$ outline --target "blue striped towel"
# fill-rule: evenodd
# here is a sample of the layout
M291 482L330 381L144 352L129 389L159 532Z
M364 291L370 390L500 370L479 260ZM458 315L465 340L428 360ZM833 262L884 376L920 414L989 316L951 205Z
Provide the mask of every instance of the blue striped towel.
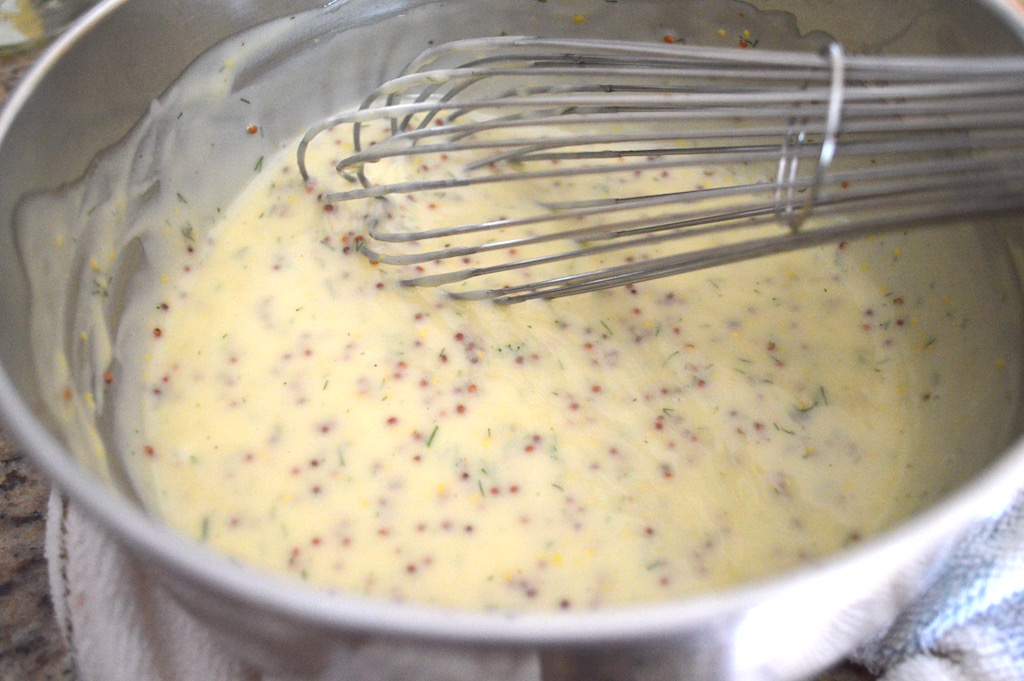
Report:
M885 681L1024 681L1024 493L1020 493L1007 512L972 525L919 597L902 612L889 628L856 652L854 659Z

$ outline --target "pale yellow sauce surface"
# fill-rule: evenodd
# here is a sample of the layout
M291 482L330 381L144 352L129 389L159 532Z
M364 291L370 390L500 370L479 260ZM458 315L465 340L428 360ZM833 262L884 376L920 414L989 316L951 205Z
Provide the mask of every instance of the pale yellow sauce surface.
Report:
M678 597L764 576L831 552L880 529L905 512L904 468L918 441L924 386L911 361L920 344L899 292L882 289L839 245L571 298L511 306L453 302L440 290L402 288L393 269L373 265L350 247L368 206L355 202L326 207L317 198L347 137L340 131L318 139L311 153L315 184L307 189L295 170L291 150L270 161L202 243L183 230L181 270L168 272L150 317L142 391L142 443L133 454L152 505L171 525L249 564L335 589L391 599L471 608L528 609L589 608ZM450 209L440 222L472 222L474 202L514 205L524 199L490 187L480 199L398 202L398 219L409 225ZM664 177L659 173L631 179L642 193L667 182L697 183L699 176Z

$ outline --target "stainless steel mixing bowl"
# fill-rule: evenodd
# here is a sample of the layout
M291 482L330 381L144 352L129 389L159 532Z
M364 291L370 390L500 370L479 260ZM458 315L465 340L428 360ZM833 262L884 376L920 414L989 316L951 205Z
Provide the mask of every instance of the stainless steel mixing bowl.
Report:
M838 555L770 580L688 600L603 612L517 615L451 612L329 594L242 568L172 533L138 506L112 464L106 477L87 461L95 453L69 447L68 428L51 415L52 388L39 379L50 359L38 342L39 319L51 319L53 345L69 363L90 361L75 355L77 278L84 262L48 261L45 248L26 254L32 238L18 214L30 197L80 179L99 153L125 136L192 61L215 43L265 21L309 10L299 35L255 59L243 78L255 79L290 62L317 57L313 46L332 44L332 63L291 84L293 94L262 113L277 122L278 142L300 133L302 125L353 100L355 93L399 68L430 37L445 39L489 32L604 34L670 30L700 36L694 16L711 25L745 16L784 25L808 45L830 33L855 50L953 53L1019 51L1024 43L1024 10L1011 0L846 1L698 0L659 3L655 21L635 21L630 0L556 0L520 4L494 0L351 0L320 9L314 0L268 3L252 0L111 0L98 6L48 50L10 98L0 120L0 410L10 432L52 480L148 567L156 581L241 655L262 669L325 678L391 678L400 667L422 678L457 678L514 673L548 679L794 679L824 668L875 632L921 587L922 577L970 522L1004 507L1024 482L1024 450L1020 443L1020 379L1004 386L965 376L966 386L952 399L949 414L963 416L962 438L948 444L951 489L919 514L880 536ZM977 282L980 316L976 346L959 348L960 359L987 346L1016 355L1022 345L1019 242L1014 218L952 242L935 263L947 275ZM987 417L984 396L1004 394L1002 423ZM30 281L58 282L52 306L34 294ZM229 172L215 191L229 197L237 185ZM186 159L201 177L210 159Z

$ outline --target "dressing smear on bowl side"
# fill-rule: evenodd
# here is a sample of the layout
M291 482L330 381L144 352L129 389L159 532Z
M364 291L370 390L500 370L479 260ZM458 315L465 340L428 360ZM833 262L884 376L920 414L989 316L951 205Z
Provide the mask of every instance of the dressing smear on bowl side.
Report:
M470 608L522 610L594 608L680 597L755 579L839 550L904 516L918 501L904 471L919 447L928 387L914 364L924 345L900 292L884 290L841 244L572 298L510 306L453 301L441 290L402 287L397 272L370 262L354 248L368 215L381 211L379 202L323 203L319 198L350 138L339 129L316 139L310 153L313 182L301 182L290 149L271 161L202 240L183 229L180 264L165 272L146 319L140 446L128 454L150 505L169 523L213 548L252 565L337 590L394 600ZM471 222L480 206L511 208L528 198L491 186L459 197L397 199L386 207L388 218L405 225ZM628 177L638 193L705 181L704 171L660 171ZM565 198L592 189L567 182L550 190Z

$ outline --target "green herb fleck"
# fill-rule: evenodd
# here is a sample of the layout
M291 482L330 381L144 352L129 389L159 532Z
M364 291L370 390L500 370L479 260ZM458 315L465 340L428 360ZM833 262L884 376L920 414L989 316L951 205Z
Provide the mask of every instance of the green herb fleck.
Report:
M101 274L96 277L93 280L92 294L104 298L109 297L109 291L110 279L108 275Z

